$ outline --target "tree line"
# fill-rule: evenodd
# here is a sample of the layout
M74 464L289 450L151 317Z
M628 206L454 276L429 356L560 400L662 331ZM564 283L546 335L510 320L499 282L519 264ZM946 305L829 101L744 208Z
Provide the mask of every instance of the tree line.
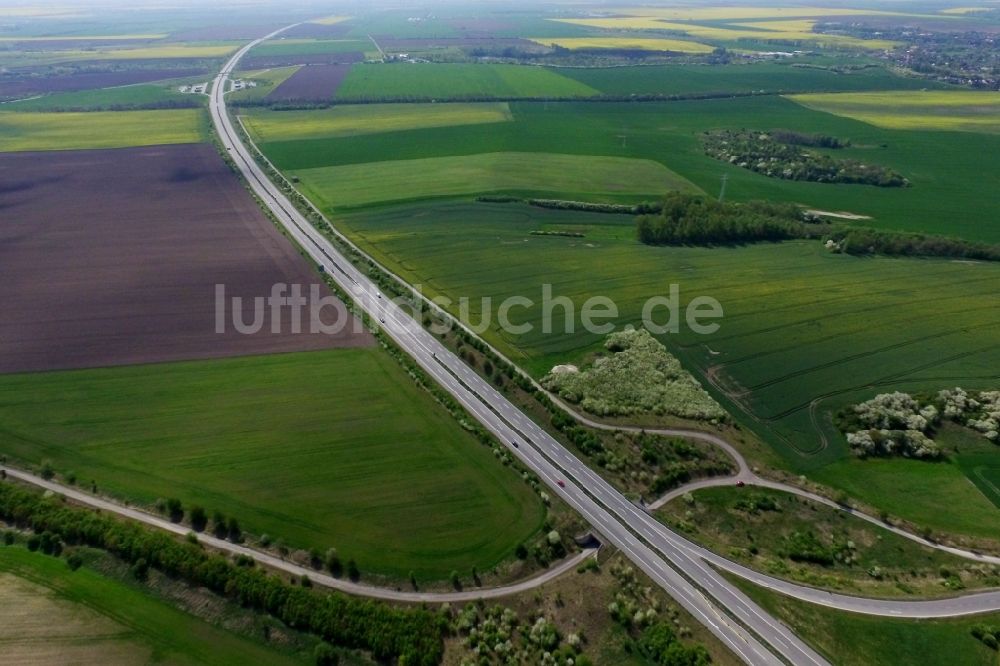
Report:
M702 196L675 192L666 195L659 213L637 216L637 231L640 242L653 245L724 245L766 241L779 241L798 238L819 238L829 231L829 226L804 215L796 205L766 202L730 203L718 202Z
M644 210L659 211L636 216L637 236L642 243L653 245L728 245L758 242L773 242L794 239L823 239L830 251L858 256L875 255L912 257L940 257L987 261L1000 261L1000 244L977 243L957 238L825 223L794 204L757 201L742 203L723 203L702 196L675 192L667 195L661 205L642 204Z
M448 627L441 618L426 610L396 608L384 603L351 597L338 593L318 593L307 587L290 585L277 576L252 566L239 566L221 555L208 552L196 543L180 541L165 533L84 509L68 506L58 497L44 497L36 491L3 482L0 486L0 519L9 524L43 534L68 545L84 545L108 551L134 567L152 567L171 577L209 589L254 610L268 613L293 628L315 634L334 645L368 651L379 661L397 660L401 664L422 666L440 663L443 653L443 636Z
M1000 244L975 243L958 238L881 230L856 227L846 227L835 230L828 239L834 243L833 249L850 255L876 255L940 257L959 258L988 261L1000 261Z

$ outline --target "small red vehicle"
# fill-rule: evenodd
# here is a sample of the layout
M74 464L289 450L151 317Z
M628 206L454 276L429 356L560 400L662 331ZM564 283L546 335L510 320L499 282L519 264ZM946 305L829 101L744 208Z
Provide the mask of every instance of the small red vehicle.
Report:
M736 486L740 488L744 487L745 486L745 482L741 480L739 480L736 482Z
M557 485L560 487L565 488L565 482L562 480L557 480Z

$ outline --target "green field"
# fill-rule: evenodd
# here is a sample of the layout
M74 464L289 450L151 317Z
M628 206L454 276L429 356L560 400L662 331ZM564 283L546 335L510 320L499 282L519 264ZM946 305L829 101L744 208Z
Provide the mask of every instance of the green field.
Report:
M997 510L954 465L901 460L849 461L843 439L829 424L828 414L879 392L898 389L935 391L947 385L987 388L997 384L993 368L1000 367L999 265L941 260L862 258L829 254L819 242L808 241L729 248L650 247L637 243L631 217L551 211L521 205L457 203L406 207L339 217L338 224L375 256L429 294L472 298L472 322L480 322L480 297L493 296L494 325L485 336L538 377L558 363L579 363L600 346L604 337L581 330L566 334L558 317L552 336L542 333L541 284L551 283L555 294L570 296L579 308L590 295L611 297L620 309L619 325L638 321L644 299L668 293L670 283L679 284L682 304L701 294L718 299L725 311L719 332L703 338L684 329L663 341L701 379L727 408L768 440L791 468L847 490L893 514L935 527L1000 538ZM495 309L505 296L524 295L536 301L533 308L512 310L512 323L533 323L534 331L516 336L500 332L495 325ZM582 232L583 238L531 235L537 230ZM964 505L964 517L952 516L951 506ZM1000 449L983 451L1000 461ZM926 492L932 485L940 494Z
M1000 456L995 445L984 439L980 433L964 428L949 426L937 434L937 441L942 445L955 451L954 461L964 474L996 507L1000 508Z
M363 135L426 128L505 122L513 121L508 103L503 102L470 104L456 103L424 104L381 104L336 106L318 111L273 111L265 109L252 109L242 116L246 128L256 143Z
M738 580L738 585L754 600L785 623L801 637L838 666L952 666L958 664L965 666L997 666L997 652L987 647L971 635L972 628L979 624L1000 625L1000 614L989 614L957 619L929 620L908 620L872 617L833 610L788 598Z
M461 156L379 162L293 171L292 175L300 179L303 192L319 205L329 209L358 207L377 203L500 192L545 195L571 199L606 200L625 195L642 198L655 198L671 190L698 191L695 187L660 164L652 161L610 157L509 152Z
M209 624L154 597L135 586L105 576L87 566L71 572L64 559L31 552L20 546L0 547L0 645L5 663L126 664L168 663L173 664L297 664L305 661Z
M64 113L0 112L0 152L115 148L135 146L200 142L208 138L208 118L203 109L180 109L116 112L72 112Z
M852 118L883 128L910 130L942 130L976 132L1000 133L1000 93L983 91L955 90L951 91L905 91L796 95L792 99L810 108Z
M842 487L854 497L938 532L958 532L991 539L1000 539L1000 530L996 528L997 512L1000 507L1000 448L973 431L947 424L934 436L939 445L950 454L946 462L926 464L919 461L899 459L861 461L847 458L815 472L816 479ZM962 511L951 511L952 507L962 507Z
M94 479L101 491L146 505L171 496L237 517L248 532L284 539L292 548L338 548L344 561L353 557L362 571L405 578L411 570L421 579L445 579L452 570L489 569L512 554L516 545L538 531L545 510L535 493L471 435L464 432L385 352L372 348L197 362L0 377L0 450L11 459L36 465L48 458L61 474L72 470L85 487Z
M477 98L562 98L589 97L598 94L594 89L548 68L502 64L435 63L431 64L392 63L388 64L362 64L354 66L334 96L340 100L416 99L423 100Z
M289 171L339 165L502 152L530 152L625 157L657 161L710 194L718 193L722 175L728 176L726 198L732 200L765 199L795 202L826 211L846 211L871 217L864 225L960 236L984 242L1000 242L1000 224L983 211L992 211L994 187L990 175L1000 169L1000 136L974 133L885 130L854 120L814 111L779 96L717 100L632 104L624 103L510 103L514 122L491 124L488 131L477 125L424 128L371 135L263 142L261 147L279 168ZM852 147L838 151L838 157L869 161L898 171L911 181L911 188L886 188L784 180L765 176L705 156L699 137L705 130L746 128L748 118L757 118L761 130L780 129L827 134L851 140Z

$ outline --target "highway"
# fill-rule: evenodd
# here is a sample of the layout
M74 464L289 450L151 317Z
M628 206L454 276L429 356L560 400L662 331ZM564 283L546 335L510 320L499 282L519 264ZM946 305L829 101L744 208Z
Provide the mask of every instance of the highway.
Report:
M254 191L293 238L374 321L384 321L382 329L465 408L599 532L607 542L613 544L746 663L816 665L829 663L710 567L687 552L670 531L602 479L469 368L401 309L380 295L377 285L353 266L323 235L311 226L264 173L240 138L226 111L224 95L228 78L241 57L253 46L283 31L279 30L238 50L215 78L210 101L211 117L221 142Z
M226 110L224 93L228 77L240 59L251 47L283 31L286 27L243 47L228 61L214 82L210 103L211 117L222 144L253 190L287 232L318 265L322 267L373 321L382 322L382 330L415 360L419 366L557 494L590 523L606 542L615 546L747 664L824 665L825 659L723 577L714 566L795 598L843 610L893 617L941 617L1000 610L1000 591L932 601L896 601L868 599L830 593L760 574L698 546L671 530L628 499L530 419L407 314L379 292L379 288L296 210L255 160L249 148L242 143Z

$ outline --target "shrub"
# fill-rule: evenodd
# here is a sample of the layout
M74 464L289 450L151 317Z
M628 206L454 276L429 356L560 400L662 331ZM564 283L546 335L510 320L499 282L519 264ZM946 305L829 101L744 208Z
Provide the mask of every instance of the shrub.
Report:
M200 506L195 505L190 508L190 522L193 530L197 532L202 532L206 527L208 520L207 514L204 508Z
M711 658L703 646L688 647L679 641L672 627L664 622L657 622L644 629L638 641L639 651L653 663L659 666L706 666L711 663Z
M339 578L343 572L343 567L337 551L335 548L329 548L326 554L325 565L329 572L335 577Z
M337 666L340 660L339 655L330 644L324 641L317 644L314 650L314 659L316 666Z
M687 371L683 369L677 359L644 328L613 333L605 340L605 347L612 353L597 359L591 367L581 372L553 372L541 379L544 387L555 392L567 401L579 404L587 411L597 415L670 414L686 418L708 419L725 417L725 412ZM582 441L589 435L594 437L593 441L585 441L586 447L574 438L572 430L564 430L574 444L586 454L597 453L595 449L602 448L599 439L581 428L578 436Z
M226 526L227 538L234 543L239 543L242 539L242 532L238 520L234 517L229 517L226 522Z
M83 559L81 555L76 552L72 552L67 558L67 565L71 571L76 571L81 567L83 563Z
M834 564L834 556L832 550L828 548L810 531L796 531L786 538L781 553L795 562L808 562L828 566Z
M183 507L181 501L175 498L171 498L166 501L166 510L169 518L172 522L179 523L183 518Z
M145 558L140 558L135 561L130 570L132 574L137 580L144 581L146 580L148 576L149 564Z
M213 533L216 538L225 539L228 532L226 516L218 511L214 511L212 520L213 526Z

